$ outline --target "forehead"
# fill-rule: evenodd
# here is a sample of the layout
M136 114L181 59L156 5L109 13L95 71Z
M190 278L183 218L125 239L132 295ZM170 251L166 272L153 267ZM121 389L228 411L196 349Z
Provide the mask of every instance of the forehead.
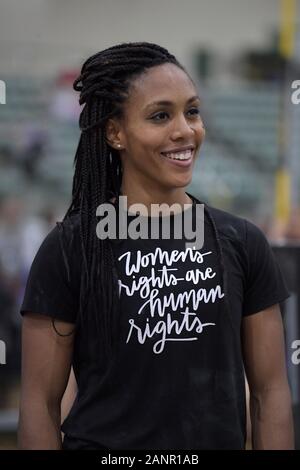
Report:
M152 67L132 81L129 91L129 102L143 102L164 100L178 98L188 98L195 93L195 86L187 74L181 69L175 65L168 63Z

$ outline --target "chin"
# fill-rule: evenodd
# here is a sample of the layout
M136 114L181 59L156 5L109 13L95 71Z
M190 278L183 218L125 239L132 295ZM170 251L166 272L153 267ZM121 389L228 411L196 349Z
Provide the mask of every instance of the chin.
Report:
M173 181L173 186L176 187L180 188L188 186L191 182L192 180L192 176L190 175L189 177L183 178L180 180Z

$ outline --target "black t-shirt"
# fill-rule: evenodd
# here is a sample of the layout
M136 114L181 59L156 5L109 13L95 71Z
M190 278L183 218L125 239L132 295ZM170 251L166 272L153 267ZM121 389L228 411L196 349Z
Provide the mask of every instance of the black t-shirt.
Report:
M158 240L128 239L112 241L117 264L121 310L117 352L108 370L99 353L94 326L88 318L84 324L78 321L81 256L79 229L79 216L76 212L54 228L43 242L33 262L28 280L21 312L31 311L77 324L73 364L78 386L78 394L70 413L62 425L67 441L73 442L73 448L148 449L244 449L246 434L245 389L240 330L243 317L256 313L286 299L289 295L271 249L263 233L255 225L244 219L212 207L206 206L216 226L223 255L227 278L227 310L225 304L218 247L212 223L205 214L204 244L201 250L186 248L185 239ZM196 217L195 200L194 204L191 209Z

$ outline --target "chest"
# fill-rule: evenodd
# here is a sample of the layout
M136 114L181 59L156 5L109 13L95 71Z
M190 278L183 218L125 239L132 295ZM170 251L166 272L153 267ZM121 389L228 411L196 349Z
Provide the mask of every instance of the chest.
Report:
M168 349L176 347L182 348L201 342L205 344L211 340L216 341L224 310L224 286L219 253L214 238L208 236L201 250L186 247L184 240L147 240L121 241L115 248L118 274L121 322L121 341L128 346L137 347L149 350L154 354L161 354ZM229 246L224 253L224 259L228 272L230 304L234 321L240 322L243 291L243 277L238 258L233 255Z

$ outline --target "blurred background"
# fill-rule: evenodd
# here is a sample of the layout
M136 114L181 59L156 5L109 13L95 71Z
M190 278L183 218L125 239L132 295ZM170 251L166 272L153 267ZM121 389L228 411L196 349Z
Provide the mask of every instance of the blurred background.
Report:
M16 448L16 433L20 387L20 306L29 269L36 251L57 220L61 220L71 200L73 161L79 136L78 120L80 109L72 84L84 60L93 53L120 42L144 40L157 43L169 49L187 69L194 79L203 101L202 113L208 134L195 168L189 191L205 202L251 220L265 232L279 261L292 295L282 306L286 338L286 356L293 399L297 444L300 448L300 351L300 286L300 0L150 0L47 0L0 0L0 449Z

